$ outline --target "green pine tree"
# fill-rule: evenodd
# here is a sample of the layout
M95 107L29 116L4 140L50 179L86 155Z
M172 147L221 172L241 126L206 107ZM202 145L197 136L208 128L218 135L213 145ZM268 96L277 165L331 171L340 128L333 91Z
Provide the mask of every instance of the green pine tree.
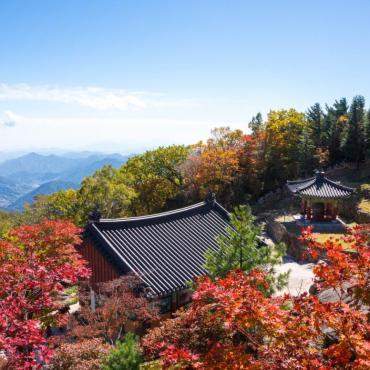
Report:
M356 96L353 100L350 108L348 124L344 132L342 146L345 158L348 160L356 163L358 168L361 161L365 159L366 144L365 137L365 100L363 96Z
M218 251L208 250L205 255L206 261L205 267L212 279L219 277L225 277L230 270L239 269L248 272L255 268L262 269L268 273L271 290L266 293L271 294L275 289L279 289L286 285L288 274L283 274L277 275L275 272L275 266L281 263L282 257L286 253L286 248L284 244L280 244L273 246L261 245L259 238L261 234L262 230L260 226L255 225L255 219L251 212L250 206L241 206L234 209L234 211L231 215L230 225L226 231L226 235L219 236L218 241L220 247Z
M105 360L102 366L102 370L139 370L140 365L143 361L137 338L133 333L127 333L123 342L118 342L116 347Z
M299 146L299 156L298 160L300 165L300 176L305 177L313 173L313 172L319 165L316 154L316 148L312 138L312 130L311 125L307 124L303 131L301 135Z
M366 115L365 130L366 147L367 151L367 155L369 156L370 152L370 109L369 109Z
M251 130L253 135L256 135L263 127L263 119L261 113L257 113L256 116L252 117L252 119L249 123L248 125Z
M324 116L323 111L319 103L316 103L308 109L306 113L306 117L308 124L310 127L310 129L312 137L312 141L315 147L317 148L321 148L322 146L323 134L324 136L323 128L323 124Z
M329 159L331 165L341 162L344 158L341 144L343 140L343 135L344 129L348 122L348 106L346 98L342 98L338 101L337 99L334 103L332 107L326 106L326 112L324 120L324 132L327 133L323 135L326 139L325 143L329 150Z

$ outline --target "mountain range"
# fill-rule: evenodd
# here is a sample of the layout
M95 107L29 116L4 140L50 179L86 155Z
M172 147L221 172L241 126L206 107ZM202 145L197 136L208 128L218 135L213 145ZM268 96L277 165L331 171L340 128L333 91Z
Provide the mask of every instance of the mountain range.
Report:
M124 164L131 155L109 154L83 152L45 155L32 152L21 156L3 161L0 165L0 208L8 210L18 211L23 209L25 203L31 203L36 195L42 194L47 195L57 191L72 188L78 188L85 177L91 175L97 170L106 165L111 165L116 168Z

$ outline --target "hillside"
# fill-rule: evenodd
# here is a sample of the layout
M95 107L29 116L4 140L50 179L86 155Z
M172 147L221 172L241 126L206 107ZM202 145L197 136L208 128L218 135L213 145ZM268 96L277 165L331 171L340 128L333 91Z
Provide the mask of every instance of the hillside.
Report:
M7 178L0 176L0 208L5 208L15 201L23 194L31 190L33 188L32 187L26 184L18 184Z
M51 181L43 184L31 191L20 197L14 202L7 207L10 210L22 210L26 203L32 203L37 195L48 195L61 190L64 190L78 187L78 184L71 182L59 180L54 180L56 181Z
M77 188L84 177L92 175L97 170L106 165L111 165L117 168L126 162L129 156L123 156L119 154L110 154L87 152L76 153L56 154L50 154L46 155L35 153L30 153L19 157L6 160L0 164L0 208L11 210L21 210L25 202L32 202L35 195L44 194L49 194L56 191L68 188Z
M113 157L106 157L104 158L98 158L90 163L87 162L87 161L79 165L77 165L60 174L59 174L58 178L62 180L69 181L76 183L80 183L85 177L89 176L98 170L107 165L111 165L115 168L119 168L123 163L122 158L121 159Z
M77 159L68 158L60 156L54 155L42 155L35 153L30 153L14 159L8 160L0 164L0 173L5 177L19 173L37 174L44 173L58 173L67 169L75 165Z

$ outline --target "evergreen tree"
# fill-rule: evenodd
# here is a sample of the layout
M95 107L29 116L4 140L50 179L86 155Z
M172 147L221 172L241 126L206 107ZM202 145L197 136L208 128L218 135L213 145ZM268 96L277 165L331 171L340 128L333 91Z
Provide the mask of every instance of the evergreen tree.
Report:
M118 342L116 349L112 351L103 364L102 369L107 370L139 370L140 365L143 361L139 346L138 341L134 334L130 333L127 333L123 342Z
M366 148L369 155L370 152L370 109L369 109L366 115L365 130Z
M344 128L348 122L348 106L346 98L342 98L338 101L337 99L334 103L332 107L327 106L326 108L327 112L324 119L324 130L327 134L325 136L327 140L326 143L329 150L329 160L332 165L341 161L345 158L344 157L341 145Z
M252 119L249 123L248 126L251 130L253 135L257 135L259 131L263 128L263 119L261 113L257 113L256 116L252 117Z
M299 156L298 160L300 165L300 174L303 178L309 175L318 167L318 162L316 154L316 148L313 140L312 129L308 123L303 130L300 140L299 147Z
M344 133L342 145L344 154L347 160L355 162L359 168L359 163L365 159L366 142L365 139L365 100L363 96L356 96L353 100L350 108L348 125L347 126Z
M324 133L323 132L323 124L324 116L323 111L319 103L316 103L308 109L306 113L307 122L310 127L310 129L312 137L312 141L315 147L317 148L321 148L322 146L322 141Z
M349 107L346 98L341 98L339 101L337 100L334 102L333 107L337 118L344 117L342 116L348 117L348 111Z
M258 268L268 272L270 281L272 287L280 288L286 285L288 274L275 275L274 267L281 263L281 258L285 254L286 248L284 244L278 244L273 247L266 245L261 245L259 237L262 231L260 227L255 225L255 219L251 212L250 206L241 206L236 208L231 215L230 226L226 231L226 235L222 235L217 239L220 247L218 251L208 250L205 256L206 262L205 267L212 279L219 277L225 277L231 270L238 269L248 272L253 269Z

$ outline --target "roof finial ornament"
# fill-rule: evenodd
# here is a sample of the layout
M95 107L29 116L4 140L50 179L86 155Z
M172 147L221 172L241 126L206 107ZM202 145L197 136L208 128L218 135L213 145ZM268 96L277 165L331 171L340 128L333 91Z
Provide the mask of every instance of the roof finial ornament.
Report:
M207 203L212 203L213 205L216 201L216 194L210 190L207 195L206 200Z
M321 179L320 180L324 179L325 175L325 171L323 169L319 169L316 171L316 175L317 179Z
M89 223L100 221L102 215L101 214L100 210L99 205L96 204L93 210L89 213L88 218Z

